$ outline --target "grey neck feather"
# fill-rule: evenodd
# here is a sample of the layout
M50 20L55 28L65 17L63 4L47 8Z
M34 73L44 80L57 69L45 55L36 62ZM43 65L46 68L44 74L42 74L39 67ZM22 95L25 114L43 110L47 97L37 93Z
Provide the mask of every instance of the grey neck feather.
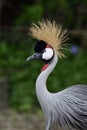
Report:
M38 77L36 81L36 91L37 97L44 112L44 113L48 110L44 108L47 108L47 105L49 105L49 101L51 94L47 89L46 85L46 81L49 75L55 67L57 63L58 59L57 55L55 54L52 61L51 62L46 70L42 71Z

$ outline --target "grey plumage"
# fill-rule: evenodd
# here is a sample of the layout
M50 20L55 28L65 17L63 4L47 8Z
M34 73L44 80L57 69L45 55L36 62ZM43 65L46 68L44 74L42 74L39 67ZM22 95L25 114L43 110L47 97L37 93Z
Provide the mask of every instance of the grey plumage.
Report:
M72 129L79 130L87 130L87 85L75 85L68 88L64 90L57 93L52 93L48 92L47 88L46 87L46 81L48 76L54 68L57 62L57 56L55 55L53 59L53 60L50 65L45 71L41 72L38 78L37 77L36 86L36 91L38 99L41 105L44 112L47 124L47 129L45 130L51 130L51 129L54 124L59 127L63 129L61 130L74 130Z
M55 118L56 116L56 119L53 119L55 123L59 124L61 127L65 127L65 126L69 128L69 129L72 128L77 128L79 130L87 130L87 86L85 85L75 85L60 92L55 95L52 96L53 101L54 99L53 105L54 103L54 106L52 110L53 115L54 117L51 116L51 118ZM55 112L53 112L54 110L55 108Z

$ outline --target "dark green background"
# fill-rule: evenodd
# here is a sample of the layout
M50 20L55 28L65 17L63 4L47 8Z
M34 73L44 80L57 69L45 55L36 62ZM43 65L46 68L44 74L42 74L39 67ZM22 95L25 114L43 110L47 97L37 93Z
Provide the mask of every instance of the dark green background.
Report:
M9 1L5 1L4 5L2 7L2 15L0 35L1 38L0 43L0 78L4 78L4 76L8 83L8 91L7 89L8 97L8 103L9 107L13 108L19 111L29 111L33 109L37 109L39 104L38 103L35 92L35 82L36 78L40 72L40 70L43 64L41 61L37 61L27 62L25 61L27 57L33 53L33 49L36 41L33 39L28 36L29 27L33 21L36 23L40 20L44 18L51 19L51 20L55 19L57 22L62 24L63 28L67 28L68 29L69 41L67 41L67 47L70 51L65 52L66 56L67 57L63 59L59 59L59 63L57 65L55 69L50 76L47 82L48 88L48 90L52 92L56 92L70 86L70 85L77 84L87 84L87 0L75 0L71 1L67 0L34 0L30 0L26 1L22 0L18 1L8 0ZM71 48L72 46L76 46L78 47L78 51L75 55L71 53Z

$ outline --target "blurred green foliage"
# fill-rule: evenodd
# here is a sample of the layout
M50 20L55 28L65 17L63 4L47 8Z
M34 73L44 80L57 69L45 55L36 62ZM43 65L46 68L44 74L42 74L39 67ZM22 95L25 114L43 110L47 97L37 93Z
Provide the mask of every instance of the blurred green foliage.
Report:
M23 10L19 16L15 21L15 24L18 25L30 25L28 24L34 21L37 21L39 18L40 20L43 14L43 7L40 5L28 6L30 5L25 5L21 7L23 8Z
M9 44L5 42L1 42L0 45L0 75L6 76L9 82L9 102L10 106L20 111L28 111L35 107L35 110L38 105L38 104L35 91L35 80L38 75L43 64L42 62L38 61L26 62L26 58L33 53L32 49L30 48L30 44L26 44L28 45L26 47L25 44L20 45L20 47L18 48L14 48L13 45L8 46L10 45ZM57 66L48 79L47 83L48 89L48 90L52 92L56 92L65 88L71 85L76 84L87 84L87 80L86 76L87 72L87 66L86 68L87 62L87 57L86 52L82 51L80 51L78 55L75 56L71 54L68 54L67 58L60 60ZM32 46L34 45L32 42Z
M20 111L28 111L34 108L38 107L39 104L38 104L35 92L35 80L38 75L43 64L42 62L38 61L26 62L26 58L33 53L33 49L35 41L28 36L28 26L26 29L26 25L30 25L32 22L36 22L41 19L44 18L56 19L56 21L61 22L63 23L65 27L68 27L68 29L85 29L87 26L87 15L85 11L86 9L87 4L87 0L82 1L76 0L71 1L65 0L55 0L55 2L52 0L43 1L41 0L37 0L37 2L32 5L23 5L19 4L22 10L19 16L12 22L16 25L15 26L12 30L3 30L2 40L0 42L0 74L1 78L3 76L7 77L9 85L8 94L9 92L9 105L13 108ZM55 69L50 76L47 82L48 90L52 92L56 92L74 84L87 84L87 76L86 78L87 70L87 52L79 46L79 52L75 55L74 55L69 52L68 51L67 58L61 60L60 59L58 64ZM81 36L77 37L78 36L72 36L74 40L68 41L72 44L76 44L79 43L82 45L83 44L81 40L78 40L82 37ZM18 27L22 25L22 30Z

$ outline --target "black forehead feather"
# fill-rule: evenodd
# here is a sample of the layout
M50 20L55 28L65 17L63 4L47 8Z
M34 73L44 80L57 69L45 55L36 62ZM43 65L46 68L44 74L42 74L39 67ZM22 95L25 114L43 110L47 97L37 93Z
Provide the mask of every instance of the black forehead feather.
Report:
M46 48L47 44L43 41L38 41L35 46L34 49L35 52L41 52Z

